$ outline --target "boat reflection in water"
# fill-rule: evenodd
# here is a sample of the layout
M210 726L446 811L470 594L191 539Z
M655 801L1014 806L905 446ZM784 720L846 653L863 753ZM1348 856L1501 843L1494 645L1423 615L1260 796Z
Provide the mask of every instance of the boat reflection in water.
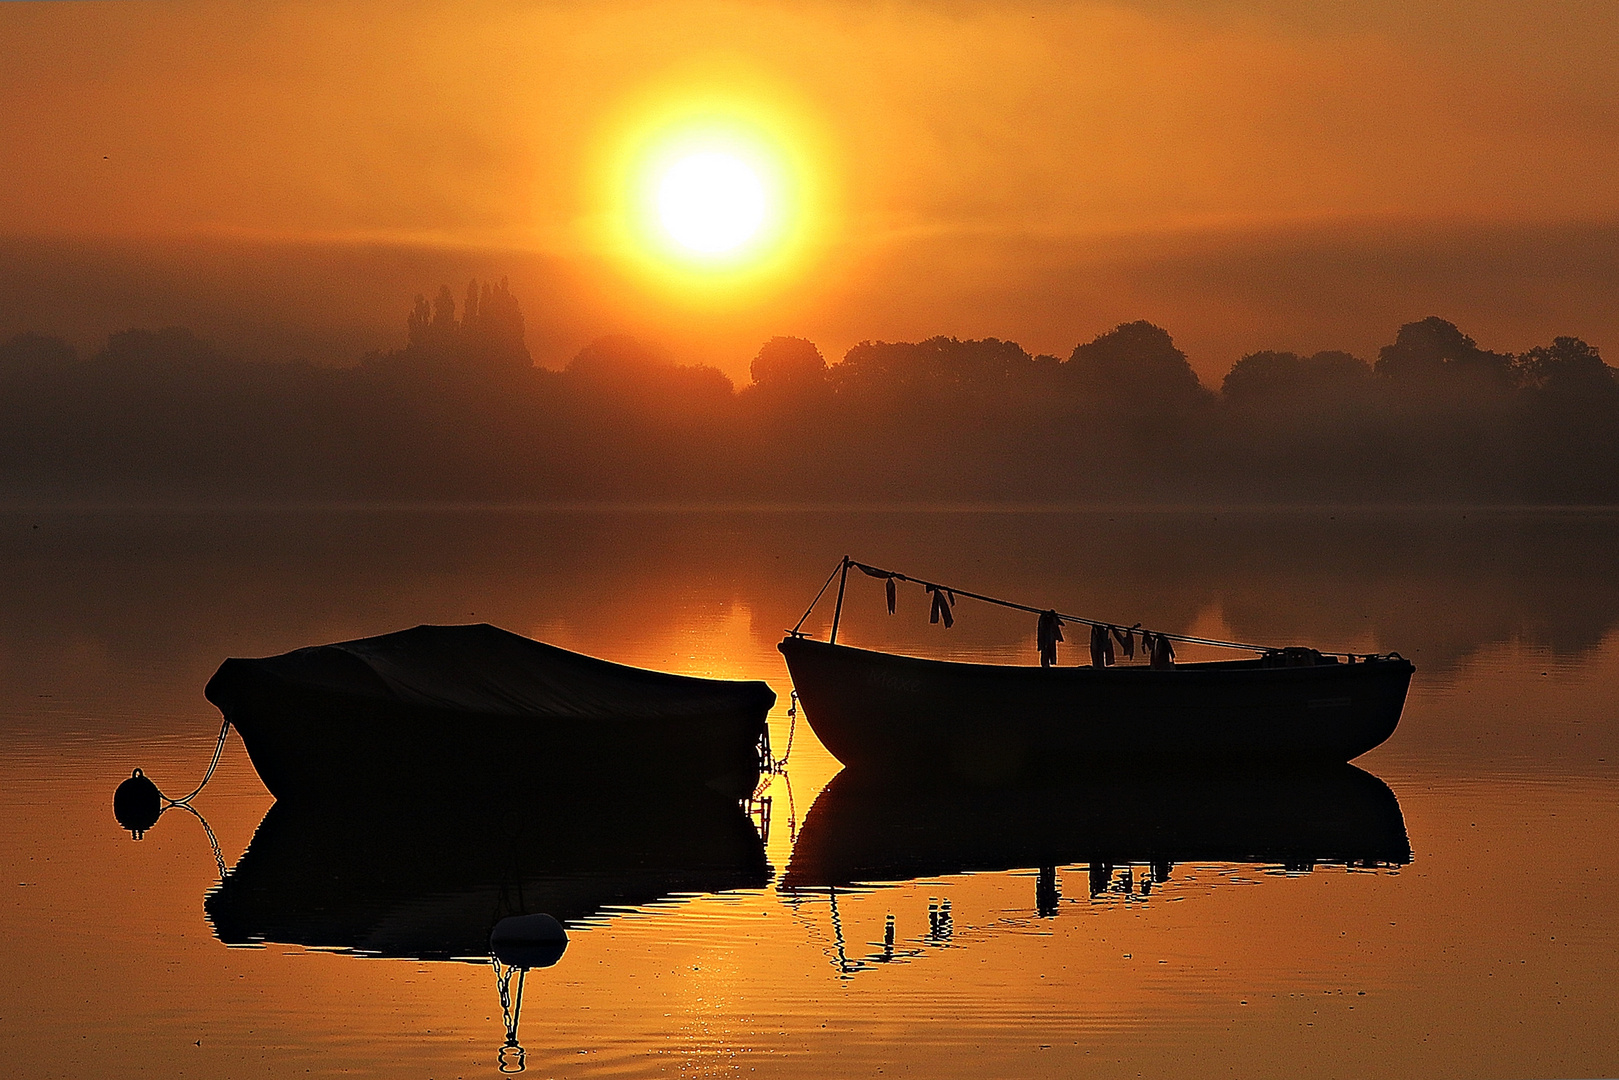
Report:
M291 944L368 956L492 963L506 1031L498 1062L502 1073L524 1070L518 1028L526 972L561 960L567 939L558 923L574 925L676 895L763 887L771 876L760 835L736 801L704 793L650 799L634 791L580 798L427 805L392 801L338 804L277 802L264 817L247 851L207 899L204 907L219 940L230 945ZM537 923L549 923L557 931L530 941Z
M822 893L830 921L828 958L844 979L887 963L904 962L959 943L956 923L963 915L948 898L929 898L926 934L901 938L893 911L887 912L882 936L864 956L850 951L848 894L914 880L1029 869L1036 870L1033 915L1055 917L1063 899L1058 867L1086 865L1092 901L1104 895L1147 896L1171 878L1177 864L1261 864L1298 872L1326 864L1361 867L1396 867L1410 862L1411 851L1398 801L1383 781L1351 765L1321 767L1095 773L991 787L899 774L844 769L817 797L800 828L779 888L795 909ZM975 937L993 928L979 922Z
M1177 862L1267 863L1290 869L1307 869L1317 865L1396 866L1410 862L1411 851L1398 801L1382 780L1346 764L1329 766L1232 770L1188 769L1157 774L1140 769L989 788L845 770L824 789L806 815L782 881L785 890L809 890L1023 868L1045 868L1088 863L1096 893L1110 881L1114 868L1145 866L1152 877L1163 881Z
M375 956L488 961L490 930L503 917L541 912L572 925L622 906L642 905L677 894L763 887L770 873L759 834L734 800L701 794L647 800L630 791L561 800L425 805L377 801L343 805L277 802L267 813L246 852L204 904L218 939L233 946L275 942Z

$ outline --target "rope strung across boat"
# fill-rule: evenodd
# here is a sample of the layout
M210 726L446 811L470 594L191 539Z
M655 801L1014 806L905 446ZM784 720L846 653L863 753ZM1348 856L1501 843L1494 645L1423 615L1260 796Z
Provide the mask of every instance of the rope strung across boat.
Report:
M859 562L846 556L835 568L808 611L791 632L799 636L803 624L835 577L851 568L859 569L868 576L922 585L934 598L935 612L939 602L937 598L940 593L964 597L1040 616L1055 615L1060 621L1109 629L1125 629L1128 624L1112 623L1036 607L938 583ZM1176 642L1268 654L1283 652L1280 648L1173 633L1153 631L1152 635Z

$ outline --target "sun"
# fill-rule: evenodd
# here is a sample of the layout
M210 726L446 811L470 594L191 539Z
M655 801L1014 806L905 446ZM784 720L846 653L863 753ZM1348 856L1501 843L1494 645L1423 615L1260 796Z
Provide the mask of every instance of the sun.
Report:
M674 125L658 133L644 152L635 173L634 214L639 217L640 242L657 259L674 269L708 275L748 270L769 259L792 227L792 187L780 148L765 134L742 124L706 120Z
M655 108L627 127L612 166L613 244L626 260L654 280L693 296L738 297L738 290L785 279L803 266L805 247L818 222L818 199L809 141L777 112L711 103Z
M706 150L690 153L673 161L656 178L656 205L660 226L674 243L697 256L720 256L735 252L758 237L772 210L770 195L760 174L743 158L722 150Z

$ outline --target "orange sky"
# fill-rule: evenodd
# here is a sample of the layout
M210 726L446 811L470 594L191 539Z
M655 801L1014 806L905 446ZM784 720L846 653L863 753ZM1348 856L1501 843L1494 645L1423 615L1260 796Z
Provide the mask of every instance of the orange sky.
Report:
M1117 322L1145 316L1170 328L1211 383L1243 352L1266 347L1375 351L1402 321L1443 313L1492 347L1517 349L1573 332L1619 353L1619 110L1619 9L1608 3L1407 2L857 3L649 1L589 4L0 4L0 176L0 331L57 331L89 347L106 330L181 320L247 351L335 358L398 342L410 295L474 274L509 274L529 314L533 351L555 365L595 334L628 329L742 377L756 343L775 332L809 335L833 358L858 339L997 335L1060 354ZM760 116L810 170L814 205L804 249L766 278L695 293L640 271L610 239L620 200L608 177L626 139L653 116L697 104Z

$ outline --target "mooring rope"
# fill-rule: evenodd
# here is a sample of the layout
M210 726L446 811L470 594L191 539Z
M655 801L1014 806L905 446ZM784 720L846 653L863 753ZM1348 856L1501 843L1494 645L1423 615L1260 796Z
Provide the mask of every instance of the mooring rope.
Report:
M120 784L114 796L114 810L119 822L132 831L137 840L170 810L178 808L196 818L205 832L222 881L228 872L218 840L206 818L191 804L191 800L202 791L214 774L220 762L230 726L228 718L222 724L209 765L200 783L189 793L178 799L168 797L141 769L135 769L132 775Z
M228 874L228 869L218 840L207 819L194 807L188 802L182 801L172 802L164 808L164 813L169 809L178 808L189 813L198 820L204 830L212 852L220 878L222 883Z
M222 723L210 763L201 782L187 795L179 799L170 799L159 790L159 794L170 806L188 805L190 800L200 793L209 781L217 768L221 758L230 726L230 721L226 718Z

